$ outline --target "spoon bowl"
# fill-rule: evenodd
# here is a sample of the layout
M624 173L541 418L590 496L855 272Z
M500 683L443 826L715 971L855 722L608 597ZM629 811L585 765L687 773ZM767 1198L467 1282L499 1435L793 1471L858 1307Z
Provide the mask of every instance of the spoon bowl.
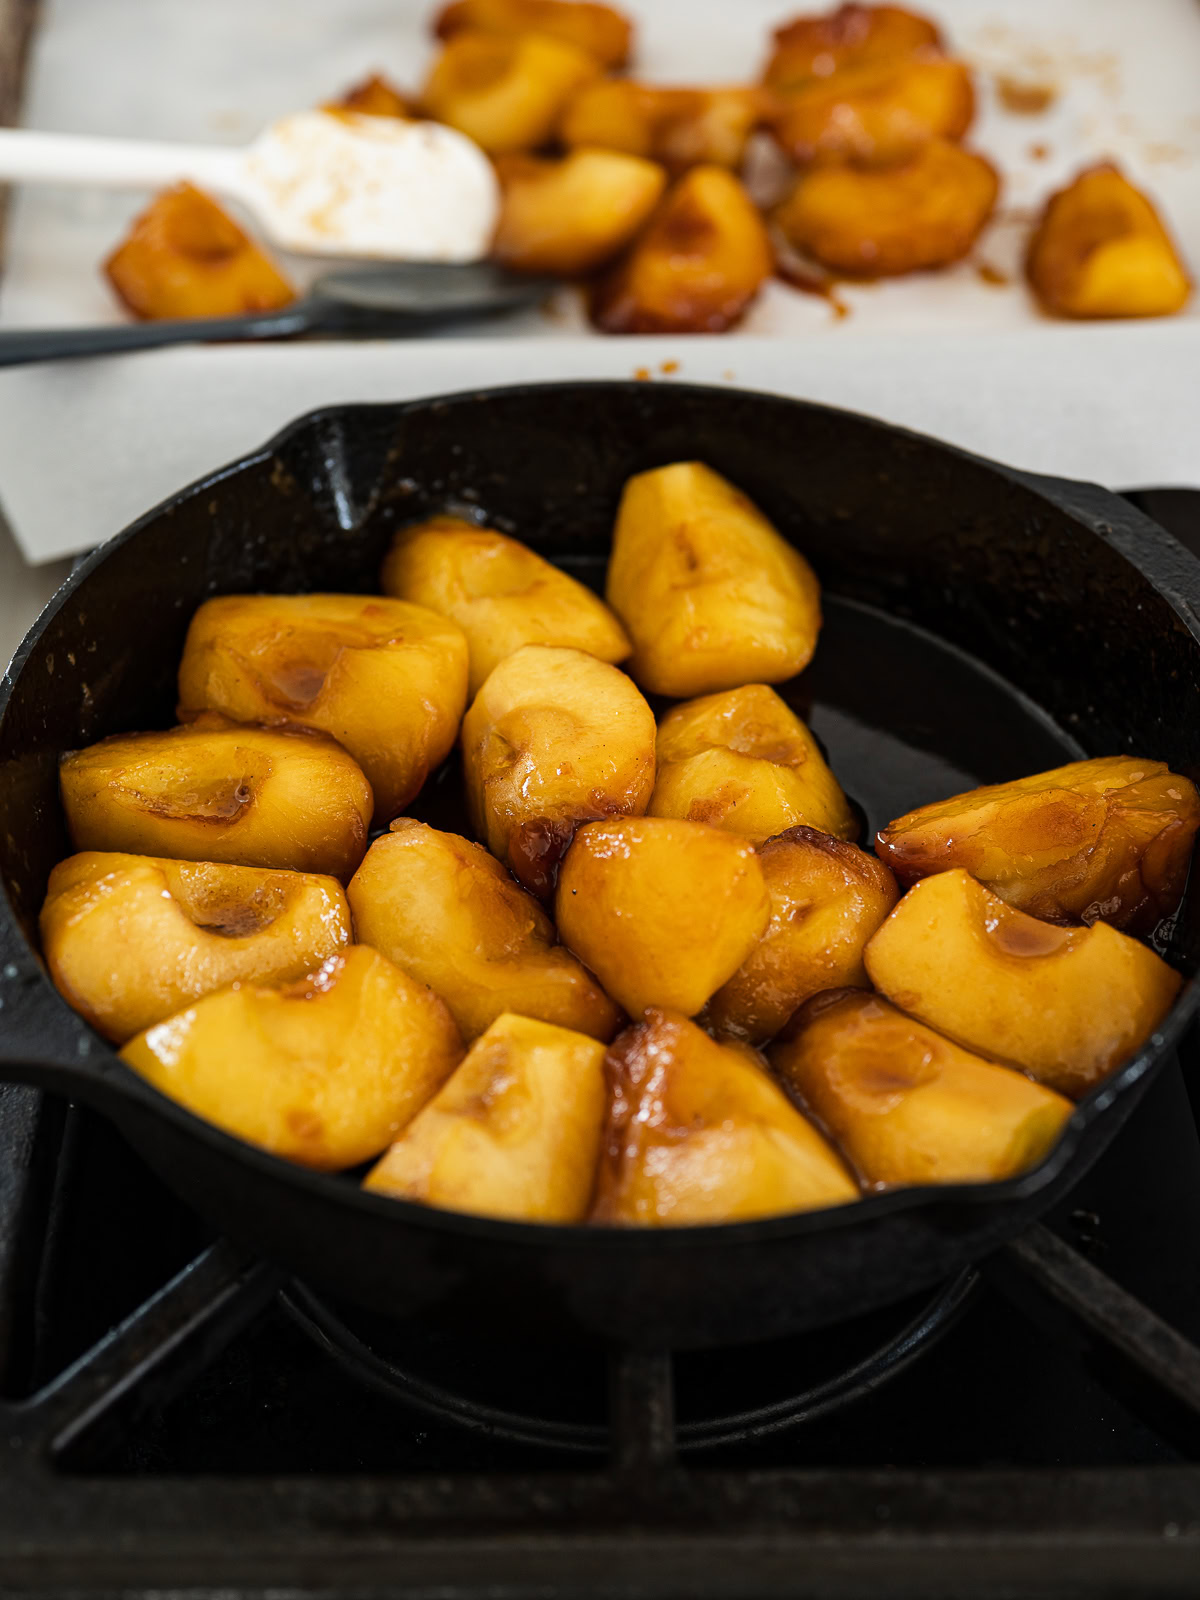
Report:
M297 112L272 124L245 149L88 137L21 129L0 129L0 181L120 188L159 188L185 180L232 198L252 214L262 232L276 244L293 252L397 260L472 262L486 255L499 213L499 187L493 167L479 147L457 130L440 124L327 110Z
M423 320L486 315L537 303L555 287L552 279L515 273L489 260L461 263L399 262L367 266L340 267L318 276L310 290L310 298L326 300L367 313L409 317Z

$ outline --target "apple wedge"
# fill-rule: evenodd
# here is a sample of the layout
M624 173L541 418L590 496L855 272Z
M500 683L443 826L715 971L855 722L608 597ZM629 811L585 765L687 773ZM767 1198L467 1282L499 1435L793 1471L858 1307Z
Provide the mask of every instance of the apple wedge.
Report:
M527 889L546 899L552 894L560 861L580 823L609 815L640 815L647 806L654 785L656 728L652 712L633 682L615 667L575 649L528 644L502 660L487 679L462 720L462 745L468 802L474 831Z
M859 1189L839 1156L811 1123L792 1106L776 1083L739 1048L722 1046L679 1014L655 1009L639 1024L620 1034L606 1057L609 1103L592 1216L598 1222L655 1226L726 1222L843 1204L858 1199Z
M626 482L618 511L607 581L607 598L634 642L630 674L648 692L682 698L759 683L778 683L800 672L812 657L821 624L819 584L810 566L745 495L703 462L679 462L638 474Z
M738 178L724 167L709 163L690 167L667 192L657 210L630 247L594 284L589 307L592 323L607 333L648 334L718 333L736 324L774 271L774 255L765 222Z
M634 29L628 17L617 8L592 0L451 0L434 18L434 33L443 40L466 30L512 36L534 32L571 43L598 59L607 68L621 68L627 61L633 45Z
M1075 1107L1069 1100L1018 1072L969 1052L894 1008L884 999L856 988L820 993L803 1008L788 1031L769 1051L769 1060L783 1082L816 1117L869 1187L1003 1180L1036 1165L1054 1144Z
M117 735L65 756L60 763L60 791L69 832L77 851L111 851L327 874L344 879L352 874L364 855L374 804L370 786L354 759L332 738L310 731L239 725L210 712L190 724L159 732Z
M1085 170L1049 198L1029 246L1026 267L1029 283L1044 309L1060 316L1083 318L1162 316L1177 313L1189 300L1193 286L1175 244L1150 199L1111 162L1101 162Z
M101 1033L119 1043L210 992L233 982L281 982L296 979L351 943L350 913L342 887L334 878L217 863L189 862L105 852L82 852L59 863L52 872L40 918L42 946L49 972L63 997Z
M466 635L470 657L469 695L475 696L494 668L526 643L574 648L613 664L624 660L633 648L619 621L599 597L527 546L496 531L447 515L439 515L400 530L394 537L381 572L384 592L451 618Z
M449 1209L517 1220L564 1224L584 1219L591 1194L604 1114L603 1044L588 1037L526 1017L504 1014L476 1041L455 1073L367 1176L365 1186L370 1190Z
M672 819L641 817L589 823L579 830L561 868L555 910L560 936L635 1021L651 1005L695 1015L709 997L744 962L768 923L770 905L762 869L754 850L745 840L702 824Z
M850 68L877 61L903 59L926 47L940 47L942 42L936 23L920 14L893 5L848 3L826 12L800 15L773 30L773 50L763 74L763 82L779 91L792 90Z
M310 727L331 735L353 755L373 787L376 823L386 823L411 799L453 746L466 698L468 657L466 638L454 622L422 607L378 596L323 594L282 595L230 594L204 602L191 619L179 671L180 719L191 722L202 711L218 711L234 721Z
M1174 910L1183 892L1200 817L1200 800L1194 785L1161 763L1127 755L1075 762L1036 775L977 789L912 811L888 824L878 835L877 850L903 883L961 866L1009 904L1040 918L1063 922L1100 920L1145 933Z
M805 826L794 827L761 845L758 852L771 903L770 919L764 934L734 975L710 998L704 1020L718 1035L739 1037L757 1045L776 1036L801 1004L822 990L845 987L870 987L863 959L865 947L897 902L900 892L888 868L856 846Z
M773 213L775 224L794 248L835 274L869 280L943 268L967 255L994 209L1000 185L997 171L987 159L951 140L934 138L919 147L905 162L881 168L863 168L847 163L822 164L801 173L788 197Z
M616 149L577 148L558 159L516 154L497 158L496 167L502 190L501 215L492 249L496 258L515 270L568 277L580 277L603 266L635 237L660 201L666 182L666 172L655 162Z
M1076 1098L1098 1084L1144 1043L1167 1015L1181 986L1181 978L1147 946L1101 922L1089 928L1064 928L1042 922L1006 904L960 868L923 879L906 894L866 947L865 962L871 980L896 1006L970 1049L1020 1068L1060 1092Z
M134 315L145 320L225 317L272 310L288 305L297 294L269 254L212 197L185 181L161 191L131 224L127 235L104 263L104 272L117 296Z
M883 168L909 160L925 144L937 137L952 143L963 138L975 116L975 97L971 74L967 66L928 45L905 56L863 61L827 76L814 77L793 90L778 93L776 107L767 121L778 143L797 165L844 162L857 166Z
M763 684L749 685L673 707L659 725L656 749L656 783L647 814L699 820L759 842L800 823L844 839L856 837L858 822L811 732L774 690Z
M538 32L500 33L468 28L450 32L426 79L419 99L427 115L464 133L490 155L541 147L554 135L562 112L578 88L601 73L600 61L573 42Z
M121 1050L124 1061L165 1094L235 1136L304 1166L330 1171L358 1165L385 1148L453 1071L464 1052L459 1034L443 1002L372 949L355 945L296 982L278 989L244 982L200 999L189 1008L138 1035Z
M408 818L395 821L390 832L375 841L347 890L358 940L380 950L404 970L442 995L468 1043L484 1032L502 1013L513 1012L607 1041L618 1028L621 1013L571 952L558 943L553 923L537 903L482 846Z

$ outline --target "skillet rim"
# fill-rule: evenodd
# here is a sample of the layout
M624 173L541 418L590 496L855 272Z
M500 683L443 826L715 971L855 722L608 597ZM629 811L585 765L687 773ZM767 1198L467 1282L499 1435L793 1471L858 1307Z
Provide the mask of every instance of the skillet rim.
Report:
M520 1247L688 1249L727 1246L856 1225L899 1212L1023 1201L1052 1186L1074 1159L1094 1122L1164 1062L1200 1010L1200 972L1188 980L1162 1024L1131 1058L1079 1102L1055 1144L1040 1164L1008 1180L907 1186L866 1194L846 1204L734 1222L684 1224L647 1228L516 1221L435 1207L365 1190L352 1179L299 1166L225 1132L149 1085L63 1000L46 972L39 949L27 938L15 913L6 883L0 880L0 957L12 966L24 958L24 977L35 979L25 1000L36 1020L55 1019L75 1036L75 1059L9 1051L0 1022L0 1082L7 1081L3 1068L35 1067L23 1080L60 1094L73 1088L119 1124L119 1102L173 1122L180 1131L271 1178L308 1191L312 1198L346 1205L382 1220L389 1218ZM750 399L854 423L949 454L1032 492L1085 526L1150 581L1200 650L1200 562L1165 529L1112 491L1083 480L1057 478L1015 468L909 428L863 413L761 390L673 381L663 389ZM316 408L289 422L259 446L177 490L99 545L80 561L31 625L0 680L0 728L32 652L51 623L102 562L178 507L277 455L300 434L355 415L388 413L398 418L439 407L566 391L597 390L643 396L648 385L632 379L571 379L460 390L403 401L343 402ZM1176 581L1194 569L1195 600L1179 592Z

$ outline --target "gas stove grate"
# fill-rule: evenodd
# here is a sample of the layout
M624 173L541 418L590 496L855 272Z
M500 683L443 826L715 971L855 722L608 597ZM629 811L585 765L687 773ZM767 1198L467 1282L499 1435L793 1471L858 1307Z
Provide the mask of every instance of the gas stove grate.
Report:
M317 1299L224 1241L207 1246L109 1333L26 1398L5 1402L0 1420L0 1585L6 1594L129 1595L164 1589L217 1593L371 1596L656 1596L894 1595L1195 1594L1200 1586L1200 1468L1190 1464L1040 1471L814 1467L772 1470L684 1465L679 1452L704 1441L675 1426L672 1359L663 1352L616 1351L611 1360L608 1452L589 1461L576 1450L566 1470L387 1474L198 1476L106 1473L96 1468L146 1416L198 1381L223 1349L285 1299L294 1315L311 1315ZM1038 1227L1008 1249L1002 1267L1049 1290L1187 1406L1200 1403L1200 1353L1047 1229ZM68 1138L48 1176L35 1126L55 1120L24 1094L7 1102L8 1182L0 1193L0 1303L12 1331L16 1276L27 1299L36 1277L20 1266L19 1234L45 1224L30 1196L39 1184L53 1191L76 1155ZM974 1292L965 1278L936 1298L927 1310L936 1327ZM895 1339L892 1359L906 1360L933 1341ZM20 1099L25 1129L14 1128L13 1103ZM794 1402L785 1420L797 1424L806 1408Z
M585 1455L605 1454L612 1446L612 1427L608 1421L564 1421L560 1416L501 1407L431 1379L416 1365L378 1353L354 1328L354 1312L340 1313L307 1286L291 1283L281 1291L281 1301L296 1325L356 1379L439 1420L516 1443ZM864 1398L905 1369L946 1332L973 1297L980 1281L975 1269L966 1269L924 1302L916 1316L902 1315L894 1331L862 1356L800 1391L757 1405L676 1422L672 1439L681 1454L743 1445L801 1425ZM624 1351L613 1358L624 1361Z

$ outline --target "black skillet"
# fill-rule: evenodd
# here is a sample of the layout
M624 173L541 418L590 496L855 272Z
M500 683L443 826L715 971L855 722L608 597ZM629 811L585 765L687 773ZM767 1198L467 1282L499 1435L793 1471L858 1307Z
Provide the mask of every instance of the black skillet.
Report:
M260 451L183 491L98 550L65 584L24 642L0 691L0 1074L93 1104L113 1120L161 1177L220 1229L320 1286L396 1316L440 1301L484 1332L496 1317L585 1330L634 1343L683 1347L770 1337L846 1317L935 1282L1014 1235L1065 1192L1100 1153L1176 1044L1198 1001L1194 983L1151 1042L1078 1109L1062 1142L1038 1170L1006 1184L901 1190L837 1210L710 1228L628 1231L519 1225L441 1212L362 1193L350 1178L309 1174L229 1138L146 1087L58 997L40 966L33 927L51 865L67 851L55 788L58 752L118 731L169 724L184 629L197 603L214 592L371 588L392 530L437 508L470 508L598 584L620 487L631 473L676 459L701 458L739 484L813 561L827 589L827 623L814 667L786 691L811 718L872 828L914 803L1086 754L1137 751L1200 778L1200 565L1155 524L1100 488L1025 475L851 413L735 390L632 382L507 388L400 405L338 407L300 420ZM1200 963L1196 894L1190 896L1162 948L1189 978ZM452 780L427 785L421 814L451 820Z

